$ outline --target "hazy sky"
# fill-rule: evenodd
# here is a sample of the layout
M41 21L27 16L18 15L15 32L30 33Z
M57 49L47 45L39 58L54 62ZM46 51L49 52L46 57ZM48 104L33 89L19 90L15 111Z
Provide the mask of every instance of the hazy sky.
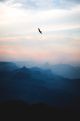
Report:
M32 60L42 62L61 63L79 63L80 61L80 0L0 0L0 60L10 60L8 61L15 60ZM42 36L37 30L38 26L43 32Z

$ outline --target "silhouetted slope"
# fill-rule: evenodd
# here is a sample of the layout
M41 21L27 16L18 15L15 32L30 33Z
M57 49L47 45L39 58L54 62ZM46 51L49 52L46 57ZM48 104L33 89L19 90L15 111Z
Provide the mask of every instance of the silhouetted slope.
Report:
M54 65L50 67L50 68L54 74L56 74L66 78L73 79L80 79L80 67L74 67L70 65L66 64L56 64L58 65Z
M4 71L8 71L11 70L9 71L14 70L20 67L16 67L18 66L14 63L10 62L0 62L0 71L4 70L2 71L6 70Z
M80 99L79 101L80 93L80 80L75 80L64 78L55 74L53 74L50 70L46 69L36 68L38 67L33 68L21 67L23 68L18 68L14 70L11 69L7 70L3 69L5 70L0 71L0 101L4 101L13 99L14 100L22 100L29 103L30 104L37 103L41 102L45 104L46 102L48 105L52 105L56 107L61 107L68 106L72 105L72 108L75 104L75 107L79 107L80 105Z
M79 108L75 108L75 106L73 107L62 107L62 108L50 106L48 104L40 103L29 105L29 104L22 101L17 100L19 101L14 100L16 101L12 100L14 101L9 101L1 103L0 104L0 114L4 114L5 115L6 114L11 115L11 113L14 117L16 113L17 115L18 113L22 114L18 116L21 117L21 115L26 116L27 119L29 114L30 114L30 118L33 114L34 116L38 115L43 116L41 115L48 117L46 116L51 116L52 115L54 119L55 114L57 114L57 116L61 114L61 113L64 114L64 113L72 115L70 114L75 113L79 113L80 111L80 109Z
M19 79L24 80L25 79L29 79L31 75L30 73L30 69L26 68L27 67L23 67L19 69L17 69L14 73L13 78L15 79Z

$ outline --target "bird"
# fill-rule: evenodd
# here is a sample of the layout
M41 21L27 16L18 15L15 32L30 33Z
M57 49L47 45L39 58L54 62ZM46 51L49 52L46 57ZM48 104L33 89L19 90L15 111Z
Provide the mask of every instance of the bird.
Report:
M38 27L38 31L40 32L41 35L42 33L42 32Z

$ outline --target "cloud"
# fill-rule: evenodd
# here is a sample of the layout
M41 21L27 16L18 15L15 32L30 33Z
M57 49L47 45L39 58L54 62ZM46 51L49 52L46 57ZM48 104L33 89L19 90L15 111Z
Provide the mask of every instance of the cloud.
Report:
M63 1L75 3L80 3L80 0L61 0Z
M4 2L6 0L0 0L0 2Z
M9 5L20 7L28 9L37 9L38 11L38 9L42 10L47 9L62 8L71 8L76 5L80 4L80 0L0 0L0 2L3 2Z
M33 9L38 9L42 10L47 9L62 8L71 8L76 5L79 4L80 4L80 0L14 0L14 3L21 3L23 7L27 8L25 9L30 9L28 8Z
M60 0L60 3L58 7L60 6L62 8L67 8L65 9L71 8L79 4L80 4L80 0Z
M47 60L55 62L61 59L62 62L62 60L71 61L79 61L80 59L80 52L79 54L80 46L80 6L79 1L55 0L8 0L9 1L5 0L5 1L0 3L0 57L13 58L13 54L15 59L28 59L28 58L36 60ZM41 37L37 30L39 26L43 32L43 34ZM69 6L73 7L70 9L58 9L64 6L65 8L65 4L67 8L69 4Z

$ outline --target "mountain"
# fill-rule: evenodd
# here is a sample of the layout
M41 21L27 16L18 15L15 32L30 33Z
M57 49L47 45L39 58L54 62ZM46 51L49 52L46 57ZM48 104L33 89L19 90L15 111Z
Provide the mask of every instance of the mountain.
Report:
M58 65L54 65L50 67L50 68L54 74L56 74L69 79L80 79L80 67L74 67L70 65L64 64L56 64Z
M75 106L73 107L69 106L71 107L64 107L60 108L53 106L49 106L48 104L44 103L38 103L34 104L34 103L31 105L26 102L18 100L12 100L10 101L5 101L0 103L0 114L7 114L8 118L9 117L11 113L12 116L16 116L16 114L20 113L19 117L23 117L22 116L26 119L31 118L31 120L34 113L34 117L36 117L36 113L39 117L39 118L45 116L47 118L48 115L49 118L49 115L52 119L52 116L54 121L54 117L56 113L58 117L58 113L60 117L61 113L63 117L63 113L66 113L67 111L67 114L78 113L79 115L80 110L79 108L75 108ZM46 114L47 112L47 115Z
M18 69L14 71L14 73L13 78L22 80L26 79L30 79L28 78L32 75L30 75L30 70L24 66L24 67Z
M8 70L12 71L10 70L14 70L20 67L16 67L18 66L14 63L10 62L0 62L0 68L1 72L3 70L7 71Z
M17 66L17 69L10 69L11 68L13 68L13 66L9 66L9 68L7 71L6 72L4 67L4 71L0 71L0 101L7 100L12 100L10 99L17 100L21 100L30 103L46 103L50 105L61 106L67 105L71 105L74 104L76 98L77 102L79 101L80 93L80 80L70 79L65 78L53 73L52 72L50 69L44 69L37 67L28 68L24 66L25 67L18 68ZM15 65L14 63L13 65Z

